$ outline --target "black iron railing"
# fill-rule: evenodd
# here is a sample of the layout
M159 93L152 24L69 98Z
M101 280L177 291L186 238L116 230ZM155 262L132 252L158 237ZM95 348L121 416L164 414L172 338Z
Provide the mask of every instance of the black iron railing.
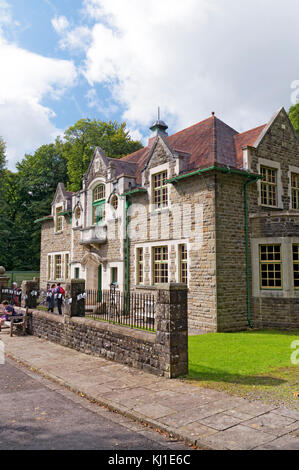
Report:
M129 327L151 331L155 331L155 299L152 294L136 293L130 292L129 294L120 292L114 289L109 290L87 290L85 302L86 316L93 319L117 324Z

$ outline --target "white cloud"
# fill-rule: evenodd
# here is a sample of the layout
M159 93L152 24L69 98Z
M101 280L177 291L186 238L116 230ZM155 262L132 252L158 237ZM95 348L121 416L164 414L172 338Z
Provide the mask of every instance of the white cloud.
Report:
M51 21L52 25L55 30L62 38L59 43L59 46L63 49L68 49L73 52L76 50L86 50L90 44L91 34L90 29L86 26L77 26L72 29L69 22L65 16L55 16Z
M10 5L4 0L0 0L0 34L4 25L10 24L12 21Z
M43 99L50 97L59 99L66 89L75 83L77 73L74 64L70 61L48 58L27 51L14 44L9 44L0 36L1 71L0 78L0 134L7 143L8 168L13 169L16 162L22 158L25 152L32 152L41 145L50 141L61 132L52 122L54 115L52 110L43 105Z
M248 2L237 2L233 0L186 0L182 2L149 0L84 0L85 11L94 24L90 29L92 40L87 49L84 70L85 76L93 88L97 84L108 85L115 100L125 107L124 117L130 126L137 128L141 125L147 125L155 117L157 106L161 106L163 119L167 119L172 131L196 122L208 116L211 111L238 130L243 130L257 125L269 118L271 113L282 104L290 105L291 82L299 77L297 59L299 52L299 43L297 39L297 24L299 12L298 0L279 2L271 0L252 0Z
M53 27L58 34L61 34L66 31L69 27L69 23L66 17L64 16L55 16L51 21Z

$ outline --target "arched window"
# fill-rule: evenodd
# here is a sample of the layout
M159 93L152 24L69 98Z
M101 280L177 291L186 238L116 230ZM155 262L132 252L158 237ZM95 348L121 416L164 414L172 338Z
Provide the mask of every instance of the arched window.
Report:
M79 219L81 214L81 210L79 206L78 205L75 209L74 216L75 214L75 219Z
M105 217L105 186L104 184L100 184L94 188L93 193L92 217L92 224L94 225L98 225L102 223Z
M113 195L111 199L111 205L115 211L118 209L118 199L117 195Z
M99 184L98 187L97 185L93 191L93 202L101 201L101 200L105 199L105 185L103 184Z

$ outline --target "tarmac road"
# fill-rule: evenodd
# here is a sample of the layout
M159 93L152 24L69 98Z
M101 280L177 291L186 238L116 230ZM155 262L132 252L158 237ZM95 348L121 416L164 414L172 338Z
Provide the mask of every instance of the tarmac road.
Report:
M7 359L5 365L0 365L0 450L136 450L185 450L190 451L191 449L183 444L173 440L120 415L111 412L43 378L20 366L12 360Z

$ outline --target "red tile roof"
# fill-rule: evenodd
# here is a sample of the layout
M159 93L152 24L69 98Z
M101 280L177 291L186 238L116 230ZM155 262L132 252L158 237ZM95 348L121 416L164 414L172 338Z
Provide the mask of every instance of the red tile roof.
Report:
M165 138L167 145L174 149L190 154L190 157L186 156L189 161L185 171L191 171L200 168L206 168L215 165L222 165L229 166L233 168L241 168L243 163L242 150L244 146L252 146L265 127L264 125L240 134L229 126L213 115L207 119ZM155 139L150 139L150 145L139 150L121 159L121 161L125 161L137 164L137 170L136 174L137 180L137 184L141 184L141 171L145 164L150 154L151 149Z
M267 124L263 125L245 132L234 136L235 145L236 151L237 165L240 169L243 165L243 153L242 148L246 146L253 146L259 136L266 126L266 125Z

